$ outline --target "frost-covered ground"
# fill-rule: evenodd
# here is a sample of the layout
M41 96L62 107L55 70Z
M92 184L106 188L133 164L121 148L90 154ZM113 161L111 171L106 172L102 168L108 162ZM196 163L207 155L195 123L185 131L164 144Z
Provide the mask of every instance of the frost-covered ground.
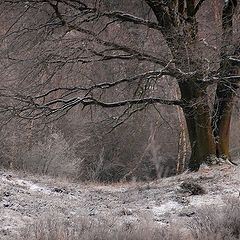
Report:
M177 176L147 183L138 183L106 185L70 183L65 180L53 179L47 177L31 176L21 173L0 170L0 240L14 240L18 239L20 231L33 223L38 219L44 216L58 215L63 218L70 219L76 217L87 216L91 218L97 218L114 219L115 223L127 224L137 222L146 221L152 221L163 225L172 222L186 221L192 218L196 213L198 209L206 206L213 205L219 207L226 203L227 199L233 196L239 198L240 188L240 167L235 167L227 165L223 165L210 168L203 168L197 173L187 173Z

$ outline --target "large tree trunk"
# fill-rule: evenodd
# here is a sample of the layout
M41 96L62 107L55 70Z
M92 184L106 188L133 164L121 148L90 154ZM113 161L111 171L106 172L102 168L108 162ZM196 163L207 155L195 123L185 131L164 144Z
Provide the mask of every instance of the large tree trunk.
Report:
M222 41L221 52L220 75L223 79L218 83L216 93L213 113L212 124L215 139L216 143L216 154L218 158L226 159L230 159L229 144L230 125L233 106L237 88L238 88L238 84L234 80L233 76L238 75L239 68L234 61L230 60L230 56L237 54L237 51L239 51L233 42L233 15L235 10L237 6L237 0L233 0L231 1L226 1L223 8L222 17ZM223 78L228 77L228 80Z
M189 106L184 111L188 129L190 142L191 142L192 154L189 163L189 170L197 170L202 162L207 162L212 163L213 160L217 158L230 159L229 146L229 139L231 118L235 95L238 84L232 82L234 78L224 80L224 77L234 76L238 74L240 68L234 62L229 60L229 56L237 54L233 42L233 17L237 4L236 0L231 1L226 1L222 13L222 43L221 52L220 75L223 79L218 83L217 87L213 112L212 117L211 115L207 97L207 92L204 87L198 86L194 79L189 79L190 83L183 84L179 82L182 98ZM201 62L195 59L193 54L190 58L190 68L193 72L197 70L201 74ZM194 43L197 39L196 21L192 21L193 36L192 46L194 50ZM182 59L185 59L182 54ZM180 56L174 56L177 58Z
M214 108L213 115L212 125L215 139L216 143L216 154L218 158L226 159L230 159L229 145L230 127L231 118L235 95L236 85L231 86L230 84L224 83L220 83L222 84L218 84L217 88Z
M187 83L179 84L183 100L188 104L182 108L185 116L191 147L192 152L188 167L193 171L197 171L203 162L207 162L211 163L213 158L216 154L216 147L212 130L210 108L209 109L207 94L206 89L196 85Z
M199 54L198 41L198 25L196 17L197 9L203 1L198 1L193 0L189 1L173 1L167 5L171 13L176 11L179 13L174 15L169 13L164 5L161 1L150 0L146 0L147 4L151 7L161 27L161 31L171 52L176 67L185 73L194 72L199 76L185 79L177 78L181 93L181 97L184 103L183 110L185 116L192 150L192 154L189 163L189 170L198 170L202 162L207 162L211 163L218 157L229 158L229 133L231 117L235 93L237 86L229 82L221 81L218 85L216 93L216 99L212 116L208 101L206 85L198 83L205 75L204 66L201 62L204 56ZM233 53L231 49L233 45L232 36L232 22L234 11L237 5L237 0L225 1L222 14L222 23L223 35L221 55L220 75L224 77L232 74L232 68L229 69L229 62L228 57ZM175 16L185 16L187 20L179 19Z

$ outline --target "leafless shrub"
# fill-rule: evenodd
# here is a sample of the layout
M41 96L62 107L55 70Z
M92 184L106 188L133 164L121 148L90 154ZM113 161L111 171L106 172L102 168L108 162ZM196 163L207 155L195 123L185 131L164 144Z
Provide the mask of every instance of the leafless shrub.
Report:
M185 193L187 193L191 195L198 195L205 194L206 192L206 191L200 184L190 181L183 181L180 186L181 187L181 191Z
M63 176L67 178L72 177L82 181L107 182L116 182L122 180L126 175L130 175L123 180L130 180L135 179L140 181L156 179L158 177L166 177L173 174L176 164L175 158L171 157L173 143L170 144L165 142L165 138L161 135L165 128L160 125L155 127L157 145L151 141L151 132L147 121L155 121L154 115L147 112L138 115L109 133L113 127L113 123L101 121L71 124L73 120L64 118L58 122L58 127L51 125L42 130L42 126L28 124L23 126L14 122L6 128L0 139L1 144L0 153L0 165L9 168L17 169L39 174L48 174L52 176ZM167 148L171 154L164 154L160 148ZM74 130L79 128L79 131Z
M72 178L76 177L76 170L75 166L77 161L79 161L72 150L67 142L61 132L57 132L51 134L45 138L45 140L36 142L33 147L27 150L23 147L22 151L18 153L17 159L15 159L15 168L24 169L22 170L26 171L39 174L46 174L51 175L56 177L61 176L65 176L66 178L70 177Z
M119 181L141 161L141 157L143 150L145 147L148 134L148 128L145 126L140 128L139 118L135 118L130 120L117 128L113 130L113 123L108 124L103 122L99 122L96 124L92 124L87 128L83 134L87 137L88 140L78 145L76 151L79 156L84 159L79 166L79 180L86 180L102 182L115 182ZM141 169L141 173L135 173L133 174L148 178L151 172L149 160L148 162L148 166L142 164Z

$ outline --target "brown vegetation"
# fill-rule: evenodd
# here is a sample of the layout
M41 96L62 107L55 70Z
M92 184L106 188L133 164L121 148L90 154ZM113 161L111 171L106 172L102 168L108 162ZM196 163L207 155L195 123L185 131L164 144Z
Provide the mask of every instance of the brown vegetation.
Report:
M210 207L198 210L196 215L187 223L171 223L167 226L163 226L148 222L149 223L133 224L135 223L120 226L113 221L103 219L98 221L86 217L74 220L70 219L59 219L55 217L40 220L27 229L24 230L21 240L73 240L112 240L116 239L121 240L200 240L236 240L240 239L240 200L236 198L227 199L228 203L223 209Z

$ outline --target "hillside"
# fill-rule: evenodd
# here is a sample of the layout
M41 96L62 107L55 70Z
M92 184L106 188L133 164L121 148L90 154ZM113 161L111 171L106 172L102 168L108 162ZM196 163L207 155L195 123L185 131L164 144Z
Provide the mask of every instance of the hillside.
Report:
M0 170L0 220L1 224L0 229L0 239L5 240L12 240L21 239L20 234L29 231L42 219L50 218L57 219L61 219L70 221L77 218L99 219L114 223L114 226L119 225L128 227L135 224L146 224L150 223L167 227L171 223L181 224L189 222L196 217L200 209L208 208L209 206L219 208L225 205L229 199L235 199L239 197L240 192L239 188L240 184L240 167L235 167L227 165L223 165L210 168L205 167L196 173L185 173L177 176L146 183L120 183L113 185L102 185L94 184L70 183L66 180L54 179L47 177L34 176L16 172L12 172L4 170Z

